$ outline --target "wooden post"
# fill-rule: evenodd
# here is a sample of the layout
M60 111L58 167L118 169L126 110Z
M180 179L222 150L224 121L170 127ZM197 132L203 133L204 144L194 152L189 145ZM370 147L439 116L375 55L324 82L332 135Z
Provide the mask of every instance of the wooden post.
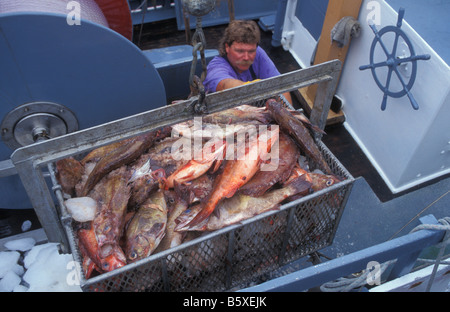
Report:
M353 17L357 20L360 9L363 0L330 0L328 6L320 38L318 43L317 50L314 60L314 65L335 59L339 59L344 64L349 45L339 47L337 43L331 41L331 31L336 24L344 17L349 16ZM317 91L317 85L312 85L305 88L299 89L299 93L304 98L300 99L307 114L311 111ZM342 112L336 113L330 110L328 115L327 124L339 123L344 121L344 117Z

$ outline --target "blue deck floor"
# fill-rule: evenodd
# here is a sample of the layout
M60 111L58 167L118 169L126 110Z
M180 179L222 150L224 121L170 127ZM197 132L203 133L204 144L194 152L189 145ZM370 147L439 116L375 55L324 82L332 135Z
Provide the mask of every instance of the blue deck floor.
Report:
M321 252L332 258L357 251L409 233L415 227L420 224L418 218L428 214L433 214L438 220L450 216L450 178L448 177L438 182L409 193L386 202L381 202L363 178L356 179L347 204L344 210L333 244Z

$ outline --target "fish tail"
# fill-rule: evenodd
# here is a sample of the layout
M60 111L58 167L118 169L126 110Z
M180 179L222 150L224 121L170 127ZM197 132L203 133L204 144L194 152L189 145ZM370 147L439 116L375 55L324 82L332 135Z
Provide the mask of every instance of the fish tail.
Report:
M175 226L175 231L179 232L184 231L190 231L197 230L202 228L204 224L203 224L213 212L214 211L215 205L208 205L202 208L197 214L192 217L187 218Z
M207 219L212 213L215 210L205 207L205 209L203 209L184 227L191 228L192 228L196 226Z

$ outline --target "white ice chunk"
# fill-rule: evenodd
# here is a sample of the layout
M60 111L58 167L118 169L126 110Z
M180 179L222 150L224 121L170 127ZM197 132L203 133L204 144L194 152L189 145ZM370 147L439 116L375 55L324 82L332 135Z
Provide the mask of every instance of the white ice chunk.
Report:
M29 238L25 238L13 240L6 242L4 245L7 249L15 251L23 251L21 252L27 251L34 247L36 243L35 239L30 237Z
M32 225L32 222L29 220L27 220L23 222L21 226L21 230L24 232L28 231L28 229L29 231Z
M12 292L14 288L20 284L21 282L21 278L16 274L12 271L9 271L0 281L0 292Z
M10 271L16 266L17 262L20 257L20 253L16 251L2 251L4 252L0 252L0 278L2 278Z
M85 222L90 221L94 219L97 208L97 204L95 200L89 197L78 197L74 198L70 198L64 202L68 212L72 217L75 220L79 222Z
M14 265L11 269L11 271L18 275L18 276L22 276L23 275L25 271L23 266L21 265L18 264Z
M24 259L24 266L27 270L29 268L32 263L36 260L39 253L42 249L45 249L50 248L53 246L55 246L56 248L57 244L55 243L45 243L47 244L38 245L34 246L26 255Z
M34 260L30 265L22 278L30 285L28 291L32 292L47 291L59 292L78 291L82 291L78 284L71 279L71 277L74 273L75 267L70 265L74 261L72 256L69 254L59 254L56 244L51 244L51 245L41 249Z

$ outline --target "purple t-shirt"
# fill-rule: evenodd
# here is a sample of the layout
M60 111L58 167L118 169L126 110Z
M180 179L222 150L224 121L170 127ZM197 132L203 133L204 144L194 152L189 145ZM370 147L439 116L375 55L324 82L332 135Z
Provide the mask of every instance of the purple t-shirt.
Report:
M220 56L215 56L209 63L207 67L207 75L203 83L206 92L215 92L218 84L221 80L229 78L240 80L244 82L251 81L253 80L250 70L244 71L243 73L239 74L235 71L227 60ZM258 46L256 51L256 55L252 66L256 76L256 79L264 79L276 76L280 74L273 62L262 48Z

